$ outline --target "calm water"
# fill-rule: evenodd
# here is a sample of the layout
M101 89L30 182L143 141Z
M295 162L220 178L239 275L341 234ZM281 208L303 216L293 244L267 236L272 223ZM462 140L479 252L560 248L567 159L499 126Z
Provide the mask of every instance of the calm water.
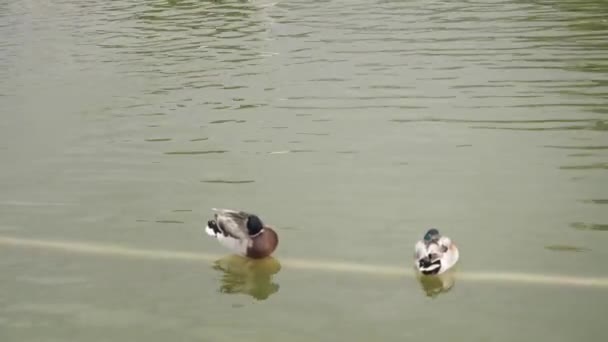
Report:
M602 0L488 1L176 1L153 0L131 1L0 1L0 237L57 241L212 254L222 258L215 263L139 258L110 251L92 255L72 247L62 251L42 246L0 244L0 340L5 341L352 341L450 340L455 341L566 341L607 339L608 289L493 281L451 280L451 290L440 294L436 284L405 277L320 270L328 262L410 267L414 244L431 225L453 238L461 248L460 272L501 272L608 277L608 3ZM282 240L274 260L248 266L201 234L212 207L250 209L278 228ZM314 265L306 270L280 260L305 259Z

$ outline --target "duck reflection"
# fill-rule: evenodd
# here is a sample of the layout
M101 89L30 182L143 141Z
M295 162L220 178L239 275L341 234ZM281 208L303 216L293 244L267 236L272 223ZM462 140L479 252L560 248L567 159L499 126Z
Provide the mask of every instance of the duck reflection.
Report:
M249 295L259 300L265 300L275 293L279 291L279 285L272 281L272 277L280 271L281 267L280 263L275 258L271 257L256 260L236 255L229 255L214 262L213 269L218 270L223 272L221 279L220 293L235 294L239 293Z
M455 283L455 276L453 271L448 271L439 275L426 275L418 274L417 279L421 286L427 297L435 298L441 294L449 292L453 287Z

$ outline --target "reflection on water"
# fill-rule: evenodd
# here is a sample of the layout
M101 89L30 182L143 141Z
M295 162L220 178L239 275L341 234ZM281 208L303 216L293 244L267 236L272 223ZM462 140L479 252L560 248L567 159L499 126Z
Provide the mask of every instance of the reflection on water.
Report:
M455 270L450 270L442 274L438 275L427 276L417 273L417 279L421 286L427 297L435 298L441 294L447 293L452 289L455 284Z
M230 294L246 294L258 300L265 300L275 293L279 291L279 284L273 281L273 276L279 272L281 268L280 263L276 259L271 257L259 260L255 260L235 255L231 255L215 261L213 268L223 272L221 279L220 292Z

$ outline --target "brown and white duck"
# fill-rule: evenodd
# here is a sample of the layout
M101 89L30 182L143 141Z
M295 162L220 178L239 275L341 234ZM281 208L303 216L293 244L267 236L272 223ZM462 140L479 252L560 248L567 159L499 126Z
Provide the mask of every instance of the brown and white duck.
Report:
M277 233L270 227L264 224L260 218L256 215L242 211L227 209L220 209L212 208L215 213L214 219L208 221L205 231L208 235L214 237L223 245L237 254L254 259L260 259L271 255L277 248L279 239Z

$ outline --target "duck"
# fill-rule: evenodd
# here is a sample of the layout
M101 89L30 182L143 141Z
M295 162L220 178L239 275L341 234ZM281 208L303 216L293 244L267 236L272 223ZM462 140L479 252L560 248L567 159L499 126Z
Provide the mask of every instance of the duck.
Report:
M233 252L241 256L253 259L262 259L270 256L276 250L279 240L278 235L274 229L264 223L258 215L239 210L211 208L215 212L214 219L208 221L205 231L208 235L217 239L219 243Z
M437 229L431 227L424 235L422 239L415 244L415 250L414 257L416 270L424 275L438 275L443 273L452 268L459 261L459 251L455 243L449 237L441 235Z

